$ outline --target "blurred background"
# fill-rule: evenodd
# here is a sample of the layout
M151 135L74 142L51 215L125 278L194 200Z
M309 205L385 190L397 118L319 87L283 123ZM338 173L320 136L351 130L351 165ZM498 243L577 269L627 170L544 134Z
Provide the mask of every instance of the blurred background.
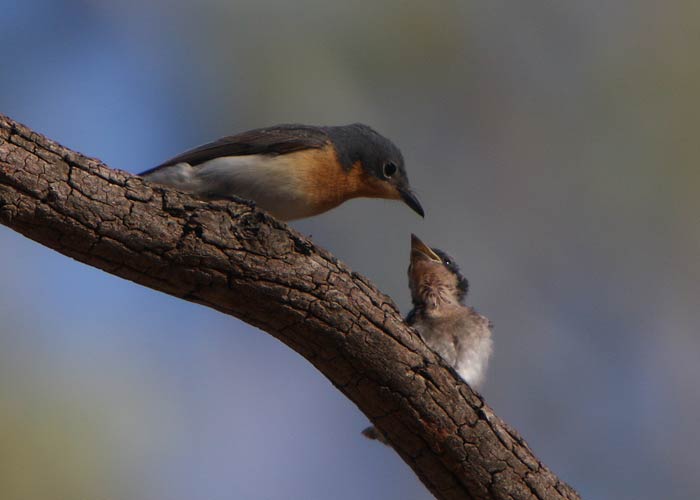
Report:
M293 224L390 294L405 313L410 306L406 278L410 231L452 254L472 283L469 302L494 322L496 351L482 392L498 414L521 432L539 457L586 498L685 499L700 497L698 465L700 406L700 237L699 58L700 3L693 1L624 0L575 2L497 0L376 2L274 1L2 0L0 19L0 111L72 148L130 172L140 172L186 149L231 133L282 122L320 124L369 123L402 147L410 176L428 214L423 221L402 204L373 200L354 200L327 214ZM0 226L0 489L5 500L99 499L428 499L428 492L392 450L360 437L366 418L302 358L266 334L219 313L160 294L69 260Z

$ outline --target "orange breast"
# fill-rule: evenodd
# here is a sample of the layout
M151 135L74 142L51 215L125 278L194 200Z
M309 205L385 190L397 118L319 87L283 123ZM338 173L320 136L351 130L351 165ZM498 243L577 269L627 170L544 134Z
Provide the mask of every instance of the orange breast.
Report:
M358 197L368 197L392 199L400 199L398 191L388 182L383 181L366 172L357 161L349 172L344 170L338 159L334 148L330 145L320 150L307 150L292 154L299 156L295 160L298 170L299 178L308 198L317 214L329 210L350 199Z

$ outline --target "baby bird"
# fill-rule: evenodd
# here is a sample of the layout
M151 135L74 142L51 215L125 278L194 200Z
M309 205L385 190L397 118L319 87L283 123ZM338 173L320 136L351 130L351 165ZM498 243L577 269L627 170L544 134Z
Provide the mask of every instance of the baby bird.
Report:
M439 354L469 385L477 387L483 382L488 362L492 352L492 337L489 320L479 314L472 308L463 304L468 290L468 280L461 275L459 268L452 258L441 250L430 248L414 235L411 237L411 263L408 271L410 288L414 307L407 316L406 322L417 330L428 346Z
M410 264L408 269L409 285L414 306L406 318L406 322L418 332L429 347L436 352L472 387L478 387L483 381L488 362L492 352L492 337L489 320L479 314L473 309L463 303L468 290L468 280L461 275L459 268L452 258L442 251L430 248L412 234ZM385 437L374 427L369 427L362 432L367 438L376 439L387 444Z
M325 127L288 124L253 130L226 137L183 153L154 168L139 174L149 181L174 187L205 199L222 199L237 197L251 200L275 217L286 221L308 217L325 212L352 198L367 197L401 200L420 215L424 216L423 208L410 187L401 152L392 142L366 125L358 124Z

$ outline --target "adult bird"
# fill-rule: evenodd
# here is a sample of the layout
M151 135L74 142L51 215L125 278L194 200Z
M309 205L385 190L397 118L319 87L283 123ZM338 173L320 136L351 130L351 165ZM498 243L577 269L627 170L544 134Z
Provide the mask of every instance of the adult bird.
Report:
M286 221L308 217L325 212L352 198L365 197L401 200L420 215L424 216L423 208L410 187L401 152L392 142L366 125L356 124L341 126L313 126L294 124L287 124L252 130L226 137L185 152L139 175L152 182L174 187L204 199L225 199L235 197L251 200L275 217Z

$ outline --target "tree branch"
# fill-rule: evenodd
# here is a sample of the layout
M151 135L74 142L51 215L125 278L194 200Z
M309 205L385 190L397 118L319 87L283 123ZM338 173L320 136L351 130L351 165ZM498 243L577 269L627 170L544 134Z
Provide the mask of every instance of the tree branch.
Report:
M536 458L522 438L496 416L488 406L441 361L403 321L394 303L370 282L296 232L244 202L201 202L181 193L151 185L127 173L110 169L99 161L81 156L0 114L0 222L34 240L72 258L140 284L229 314L264 330L304 356L367 415L435 496L441 499L579 499L574 490L560 480Z

